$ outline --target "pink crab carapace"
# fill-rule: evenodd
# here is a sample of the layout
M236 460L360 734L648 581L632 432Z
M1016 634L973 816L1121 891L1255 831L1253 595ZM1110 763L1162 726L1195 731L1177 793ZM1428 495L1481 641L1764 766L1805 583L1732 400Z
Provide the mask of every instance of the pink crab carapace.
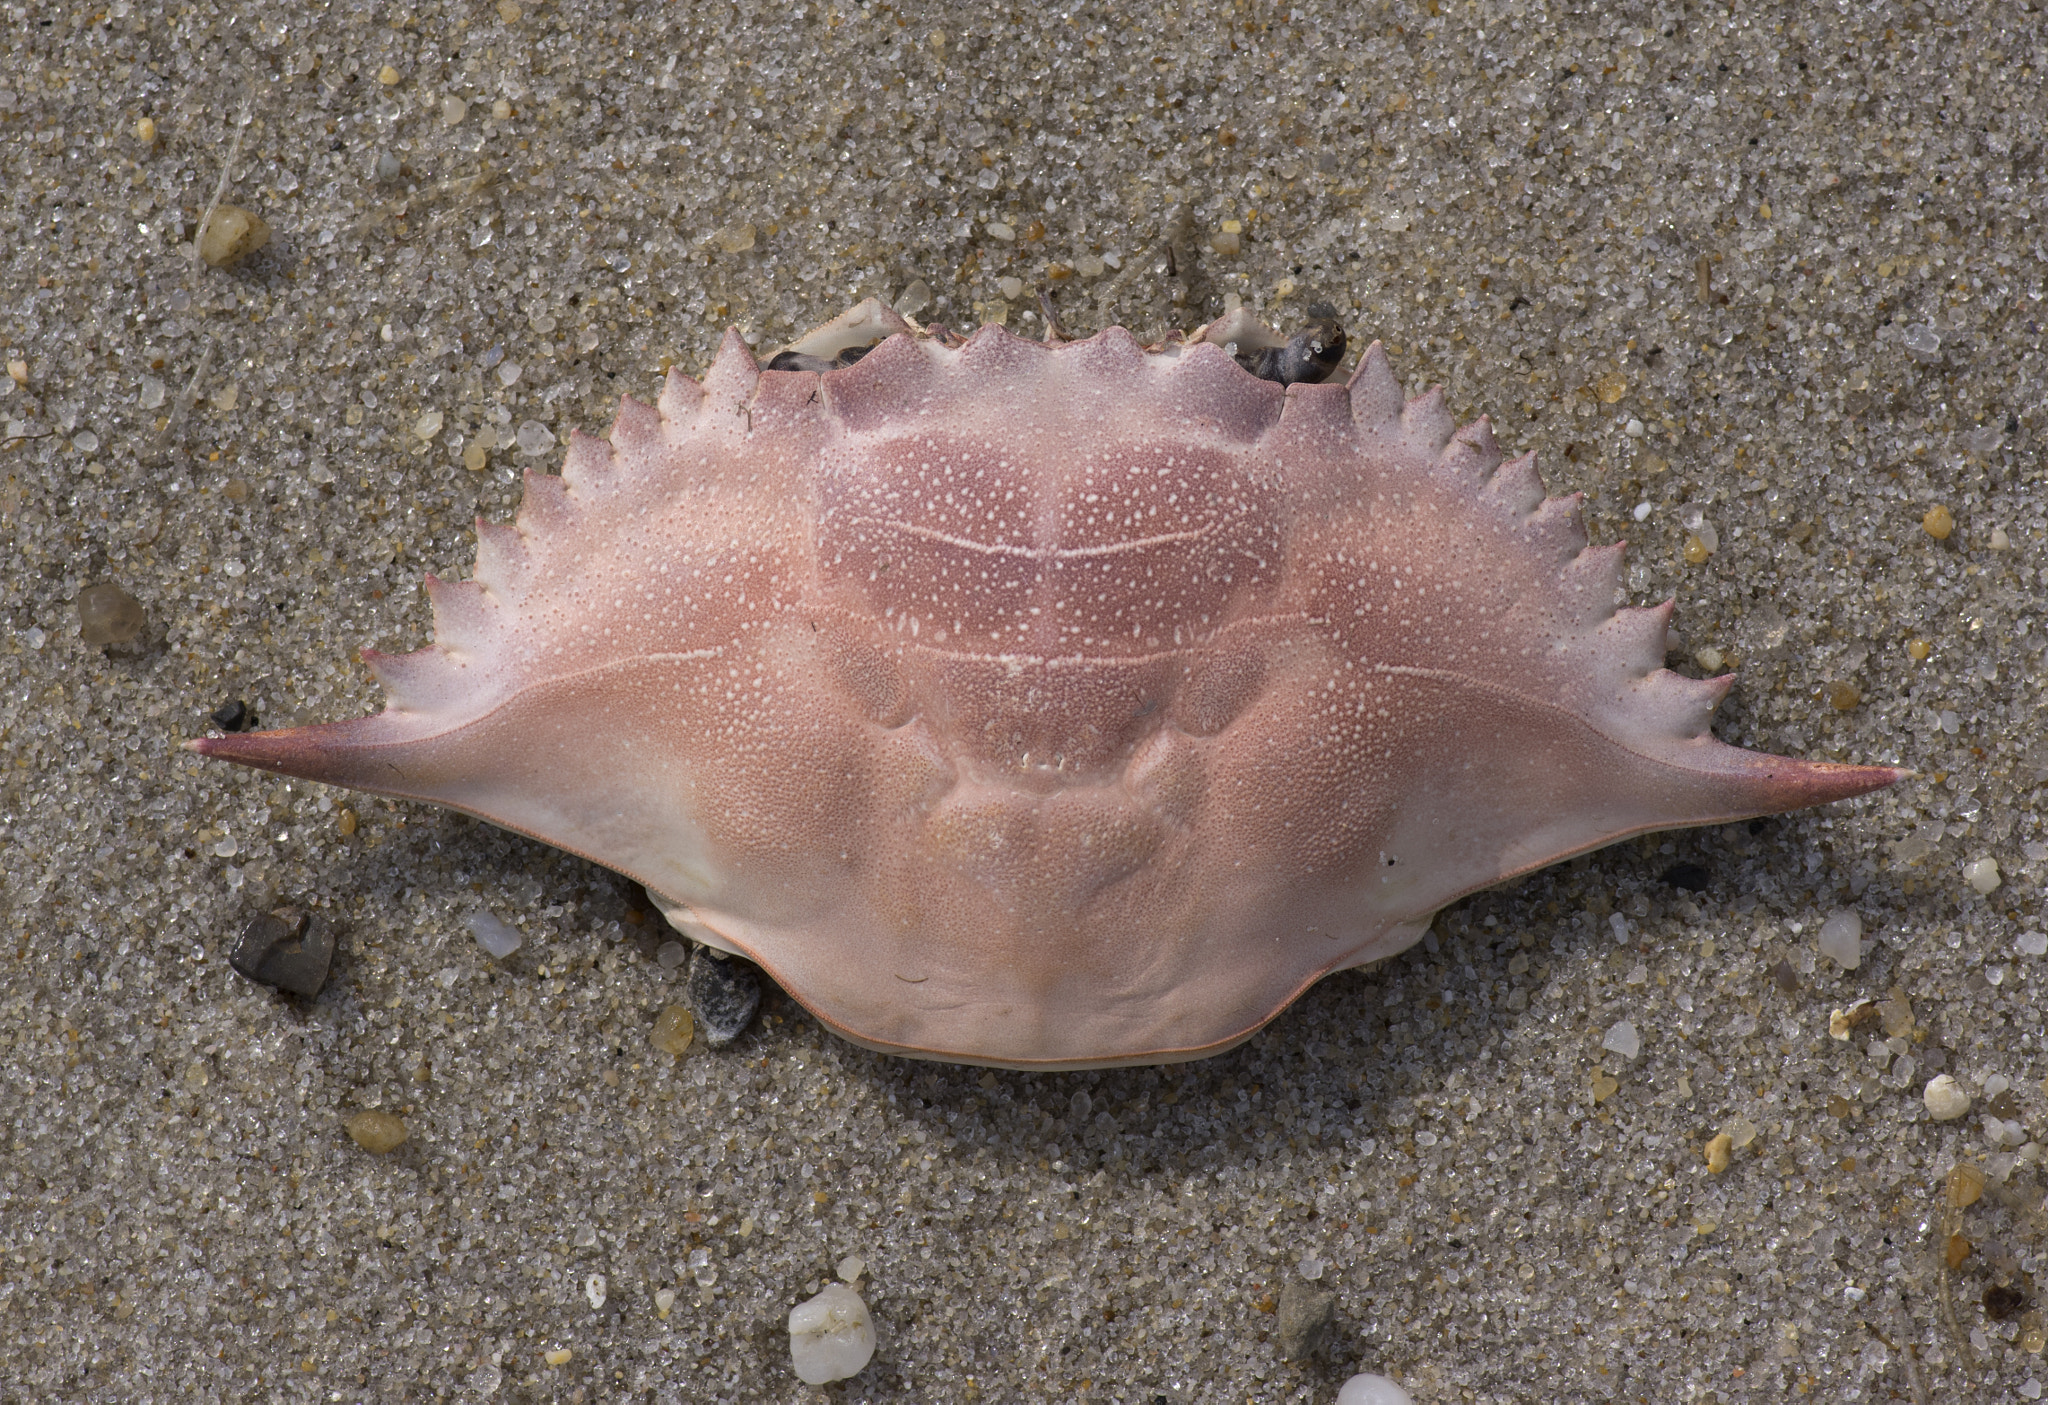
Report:
M1731 679L1693 680L1662 668L1669 607L1615 608L1620 546L1588 547L1577 499L1547 499L1530 455L1504 462L1485 420L1457 429L1436 390L1406 402L1377 343L1342 385L1270 370L1289 344L1243 314L1149 350L1119 327L1078 342L1033 343L992 325L965 339L918 330L871 301L820 329L764 370L731 333L701 383L672 371L656 409L625 401L608 442L575 436L560 477L530 474L514 526L481 525L473 580L429 582L436 642L408 656L365 655L390 697L373 718L191 742L201 754L343 786L446 805L582 855L640 881L689 936L752 959L834 1031L895 1054L1027 1068L1069 1068L1198 1058L1243 1041L1321 976L1402 951L1458 896L1643 831L1718 823L1850 797L1892 783L1899 770L1784 759L1720 744L1708 724Z

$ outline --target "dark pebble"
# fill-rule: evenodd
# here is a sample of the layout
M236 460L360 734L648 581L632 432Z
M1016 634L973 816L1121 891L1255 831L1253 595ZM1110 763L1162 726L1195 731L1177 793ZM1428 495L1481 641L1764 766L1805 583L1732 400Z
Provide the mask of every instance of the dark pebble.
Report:
M757 968L742 959L715 955L709 949L699 948L692 955L686 989L699 1027L709 1045L716 1047L727 1045L744 1032L756 1014L761 999Z
M1662 873L1661 880L1666 884L1688 892L1703 892L1709 885L1711 875L1705 867L1691 863L1679 863L1671 866Z
M1800 988L1800 983L1796 972L1788 961L1782 959L1771 969L1771 974L1780 991L1789 996L1797 993Z
M2024 1292L2012 1286L1994 1285L1986 1290L1982 1298L1986 1314L1993 1322L2003 1322L2019 1315L2028 1307L2030 1300Z
M286 907L259 915L248 923L229 961L235 972L254 982L309 997L317 995L327 978L334 950L333 934L328 926L303 910Z
M231 699L218 707L210 715L210 721L220 730L231 733L243 732L257 727L258 718L242 699Z
M80 637L87 645L129 644L140 635L146 621L142 607L133 595L115 584L103 583L86 587L77 597L75 604L80 622Z
M1281 1358L1292 1361L1306 1360L1317 1351L1333 1319L1336 1296L1334 1292L1317 1288L1306 1282L1292 1279L1282 1289L1278 1309L1278 1322L1275 1339Z

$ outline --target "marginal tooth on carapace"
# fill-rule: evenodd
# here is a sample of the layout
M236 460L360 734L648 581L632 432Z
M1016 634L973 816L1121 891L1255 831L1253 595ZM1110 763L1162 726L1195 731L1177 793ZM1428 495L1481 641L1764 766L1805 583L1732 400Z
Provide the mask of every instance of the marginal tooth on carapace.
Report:
M1733 674L1702 681L1660 668L1631 683L1627 704L1632 714L1651 723L1669 739L1682 741L1708 736L1715 709L1733 683Z
M1546 491L1537 469L1535 453L1531 451L1501 464L1495 468L1486 485L1486 494L1514 517L1527 518L1546 503ZM1582 546L1582 542L1570 548L1573 554Z
M671 368L667 374L657 406L672 442L681 438L696 418L704 397L703 385L678 368Z
M1616 610L1616 597L1625 548L1622 543L1600 546L1590 546L1580 551L1559 575L1558 593L1576 619L1587 626L1608 620Z
M1363 431L1381 433L1399 423L1403 404L1402 390L1381 342L1375 340L1366 351L1348 382L1354 423Z
M628 456L650 450L661 442L661 414L654 408L646 405L630 396L624 396L608 437L611 444L620 454Z
M1194 345L1173 364L1166 381L1167 413L1177 420L1192 424L1208 424L1226 437L1246 444L1256 441L1279 421L1285 399L1284 387L1249 375L1221 348L1206 342Z
M523 582L528 566L528 555L524 537L518 528L509 524L492 523L480 517L476 521L477 547L472 579L489 592L502 593L515 589Z
M572 430L560 476L570 489L580 492L600 490L613 465L614 448L609 442Z
M702 381L703 402L699 415L710 414L744 424L745 407L752 396L761 372L751 351L736 330L728 329L722 341L719 350Z
M438 645L476 648L484 641L491 629L490 616L493 606L484 588L473 581L447 581L429 574L422 585L432 606L434 639Z
M1618 608L1599 628L1610 654L1618 660L1633 660L1633 672L1641 677L1662 669L1669 620L1673 607L1672 600L1651 606Z
M528 469L524 476L524 492L515 520L519 529L535 536L545 536L550 531L569 531L577 513L568 487L560 477Z
M447 692L450 673L456 666L441 648L431 647L403 654L392 654L367 648L360 651L362 663L385 690L388 706L394 710L427 711L441 701Z
M855 364L824 373L816 383L817 400L851 432L864 432L913 412L927 400L941 371L926 343L907 335L891 337Z
M1488 419L1482 417L1456 430L1438 458L1439 470L1455 480L1475 490L1484 485L1501 462L1502 456Z
M1450 441L1457 427L1454 416L1445 408L1445 392L1442 385L1434 385L1402 408L1401 419L1403 432L1430 452L1439 454Z
M1524 521L1522 533L1531 546L1551 557L1558 569L1563 570L1586 549L1589 541L1583 518L1583 494L1541 499ZM1535 475L1534 454L1526 456L1531 477Z

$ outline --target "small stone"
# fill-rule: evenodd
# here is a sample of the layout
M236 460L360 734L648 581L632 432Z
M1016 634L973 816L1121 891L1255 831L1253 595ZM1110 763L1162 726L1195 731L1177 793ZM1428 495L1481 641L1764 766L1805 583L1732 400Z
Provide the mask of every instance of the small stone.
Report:
M1704 892L1710 884L1711 874L1705 867L1695 863L1678 863L1667 868L1661 875L1661 881L1670 886L1689 892Z
M1981 895L1988 895L2001 886L2002 880L1997 860L1992 857L1983 857L1965 865L1963 872L1964 879L1972 889Z
M1347 1379L1340 1388L1335 1405L1413 1405L1413 1398L1399 1383L1386 1376L1362 1372Z
M272 231L258 215L236 206L222 205L215 208L198 238L200 256L209 267L220 268L231 266L266 245Z
M1639 1055L1641 1046L1639 1032L1631 1021L1624 1020L1615 1023L1606 1031L1601 1047L1632 1061Z
M494 119L502 122L510 119L513 114L512 105L506 100L502 98L493 101L491 111Z
M665 1321L672 1311L677 1295L674 1289L664 1288L657 1291L654 1296L654 1300L659 1318Z
M26 386L29 378L28 363L23 359L9 359L6 364L6 369L10 379L18 386Z
M2024 956L2039 957L2048 954L2048 934L2030 931L2022 933L2016 938L2016 947Z
M358 830L360 821L356 810L343 806L337 813L337 831L345 838L352 837Z
M1949 1235L1945 1246L1944 1260L1948 1269L1952 1272L1961 1267L1975 1247L1967 1237L1959 1233Z
M1923 516L1922 527L1928 535L1939 541L1948 539L1954 530L1955 520L1950 510L1945 505L1937 504Z
M79 594L75 603L80 622L80 638L88 645L128 644L139 636L145 624L145 613L136 598L119 586L103 583L86 587Z
M536 457L546 454L556 443L555 437L547 427L536 420L527 420L521 424L516 434L515 441L521 453L529 457Z
M1931 644L1923 639L1915 638L1908 641L1906 646L1909 656L1917 662L1923 662L1931 656Z
M668 1054L680 1056L688 1050L694 1038L695 1020L690 1008L683 1005L670 1005L660 1012L650 1033L650 1043L656 1048Z
M379 183L388 184L397 182L403 173L403 164L399 157L390 152L381 152L376 157L373 169L375 178Z
M835 1269L837 1276L845 1283L856 1286L866 1271L867 1265L864 1259L856 1255L849 1255L840 1260Z
M1844 712L1851 711L1859 705L1862 699L1860 691L1854 684L1844 681L1835 681L1828 686L1827 695L1830 706L1835 710Z
M377 75L377 80L380 85L388 88L396 86L401 80L401 75L395 67L387 64L380 69Z
M690 949L683 941L669 940L661 943L656 952L656 961L663 970L671 972L681 968L689 961Z
M1687 564L1697 566L1705 563L1712 554L1712 548L1708 546L1699 534L1695 533L1687 536L1682 551L1683 558ZM1701 650L1701 665L1710 669L1719 667L1718 663L1710 664L1705 663L1705 655L1718 652L1711 650Z
M1782 994L1789 996L1796 995L1801 987L1797 973L1790 962L1781 958L1771 969L1770 973L1774 983Z
M549 1350L542 1355L544 1360L550 1367L558 1367L568 1364L573 1358L573 1349L562 1347L557 1347Z
M2004 551L2011 548L2011 540L2004 526L1997 526L1992 529L1987 544L1989 549L1996 551Z
M1594 389L1601 404L1611 405L1617 403L1625 396L1627 389L1626 378L1617 372L1611 372L1594 382Z
M876 1333L867 1307L857 1291L836 1282L791 1310L788 1324L793 1368L799 1379L808 1384L819 1385L852 1377L865 1368L876 1350Z
M1021 300L1026 290L1025 285L1022 280L1012 276L1005 276L997 280L998 287L1006 300L1014 302Z
M459 125L466 117L467 109L467 101L455 96L448 96L443 99L440 105L440 117L444 126L451 127Z
M608 1297L608 1284L605 1274L595 1273L588 1276L584 1285L586 1298L593 1310L602 1309Z
M715 1049L729 1044L748 1028L759 1006L760 992L756 968L745 960L714 955L708 947L697 950L690 964L687 985L690 1001L708 1044Z
M423 442L429 442L440 433L444 423L443 413L436 408L425 412L417 419L412 428L412 432L416 438Z
M989 235L1000 242L1014 242L1016 238L1016 232L1012 226L999 221L986 224L986 230Z
M231 699L218 706L208 717L213 726L224 732L237 733L253 729L257 726L258 720L253 710L242 699Z
M1590 1085L1595 1104L1604 1102L1616 1092L1620 1086L1618 1080L1604 1071L1595 1071L1591 1076Z
M1717 1175L1725 1171L1731 1163L1732 1138L1725 1132L1717 1134L1705 1143L1704 1154L1707 1166L1710 1172Z
M134 125L133 132L136 140L146 146L154 145L158 136L157 125L151 117L145 117L138 120Z
M2031 1303L2031 1299L2020 1287L2010 1284L1994 1284L1985 1290L1982 1299L1986 1315L1992 1322L2004 1322L2022 1314ZM2039 1386L2028 1396L2024 1384L2021 1393L2028 1398L2039 1399Z
M1284 1285L1280 1297L1274 1341L1279 1354L1284 1360L1297 1361L1308 1359L1318 1350L1334 1316L1336 1293L1296 1280L1291 1280Z
M167 387L165 382L155 376L146 376L141 379L138 390L137 403L140 408L153 410L162 406L167 396Z
M519 931L491 912L479 910L470 914L466 920L478 944L495 960L504 961L523 946L523 936Z
M1211 246L1215 253L1222 257L1235 257L1242 252L1242 232L1228 227L1239 222L1227 221L1224 227L1211 237Z
M1950 1208L1959 1210L1968 1208L1980 1199L1988 1181L1983 1169L1972 1163L1963 1162L1955 1165L1948 1174L1945 1184L1945 1199Z
M933 295L927 283L921 279L915 279L899 293L895 303L895 310L906 319L911 319L931 305Z
M1931 1116L1937 1121L1947 1121L1962 1117L1971 1109L1971 1099L1952 1076L1944 1073L1930 1080L1923 1093L1923 1100Z
M1819 953L1845 969L1854 970L1860 965L1862 924L1859 913L1851 909L1839 909L1830 913L1818 929L1816 940Z
M408 1139L409 1132L401 1117L380 1111L362 1111L348 1118L344 1125L348 1134L358 1145L375 1154L387 1154Z
M750 223L738 223L722 227L713 233L712 240L723 253L738 254L751 251L756 245L756 228Z
M462 462L465 468L473 472L483 471L488 465L488 446L479 439L470 443L463 451Z
M283 907L257 916L247 924L229 960L233 970L252 982L308 997L318 995L330 971L334 947L332 929L301 908Z

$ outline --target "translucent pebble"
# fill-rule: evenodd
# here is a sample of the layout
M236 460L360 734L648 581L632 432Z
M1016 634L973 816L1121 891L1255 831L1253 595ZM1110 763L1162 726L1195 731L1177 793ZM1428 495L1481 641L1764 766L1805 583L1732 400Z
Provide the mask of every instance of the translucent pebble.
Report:
M601 1309L607 1300L608 1286L606 1276L600 1273L593 1273L585 1280L585 1295L592 1309Z
M556 443L555 437L549 429L537 420L527 420L519 426L516 436L516 443L521 452L531 458L546 454Z
M820 1293L792 1309L789 1320L792 1365L799 1379L812 1386L850 1378L866 1367L876 1351L876 1334L867 1307L859 1294L845 1284L827 1285Z
M518 950L523 944L523 937L518 930L490 912L478 911L468 915L467 922L478 944L494 959L503 960Z
M129 592L114 584L102 583L86 587L80 592L75 603L80 623L80 639L89 645L105 645L131 642L140 635L146 621L142 606Z
M157 377L145 376L140 383L137 402L140 407L146 409L156 409L164 403L167 395L166 383Z
M1395 1380L1382 1375L1362 1373L1352 1376L1341 1386L1336 1399L1336 1405L1413 1405L1413 1398Z
M1928 362L1939 358L1942 338L1932 324L1916 324L1906 328L1901 338L1901 345L1916 359Z
M376 1111L364 1111L355 1114L346 1120L344 1127L351 1139L364 1149L375 1154L386 1154L404 1142L409 1134L405 1122L397 1115Z
M1817 931L1817 944L1819 953L1845 969L1856 969L1860 963L1862 927L1860 915L1852 909L1839 909L1830 913Z
M1013 242L1016 237L1016 231L1009 225L1002 222L990 222L986 227L987 233L993 238L1001 242Z
M855 1286L866 1271L866 1261L857 1255L848 1255L835 1266L837 1275L843 1282Z
M1021 299L1025 291L1025 286L1020 279L1006 276L998 280L998 286L1005 298L1013 302Z
M510 387L520 379L523 373L523 368L520 363L513 361L506 361L496 367L496 376L503 386Z
M1923 1093L1923 1100L1931 1116L1938 1121L1947 1121L1961 1117L1970 1110L1972 1100L1951 1075L1941 1074L1929 1081Z
M2016 946L2022 954L2033 957L2038 957L2048 954L2048 935L2040 932L2026 932L2019 935L2016 940Z
M231 266L264 246L270 238L270 228L259 216L239 207L222 204L214 210L199 237L199 254L206 264L215 268Z
M415 423L412 432L422 442L430 441L441 432L444 422L444 417L441 411L435 409L424 412Z
M1982 895L1988 895L2001 886L2002 880L1997 859L1990 857L1984 857L1967 864L1962 872L1965 880L1973 890Z
M681 967L688 960L689 950L685 944L679 941L672 940L662 943L656 953L656 960L664 970L673 971Z
M459 97L449 96L442 100L440 114L443 124L450 127L458 125L464 120L467 110L467 103Z
M90 430L81 430L74 435L71 441L72 447L79 452L89 454L97 450L100 446L101 441L96 433Z
M1320 1280L1325 1272L1325 1265L1321 1259L1312 1253L1304 1256L1298 1263L1298 1271L1303 1279L1310 1281Z
M1616 1023L1608 1029L1603 1039L1602 1047L1632 1061L1640 1054L1641 1043L1638 1030L1631 1021L1624 1020Z
M694 1037L694 1017L688 1006L672 1004L661 1011L650 1034L650 1042L654 1047L672 1055L680 1055L687 1051Z

